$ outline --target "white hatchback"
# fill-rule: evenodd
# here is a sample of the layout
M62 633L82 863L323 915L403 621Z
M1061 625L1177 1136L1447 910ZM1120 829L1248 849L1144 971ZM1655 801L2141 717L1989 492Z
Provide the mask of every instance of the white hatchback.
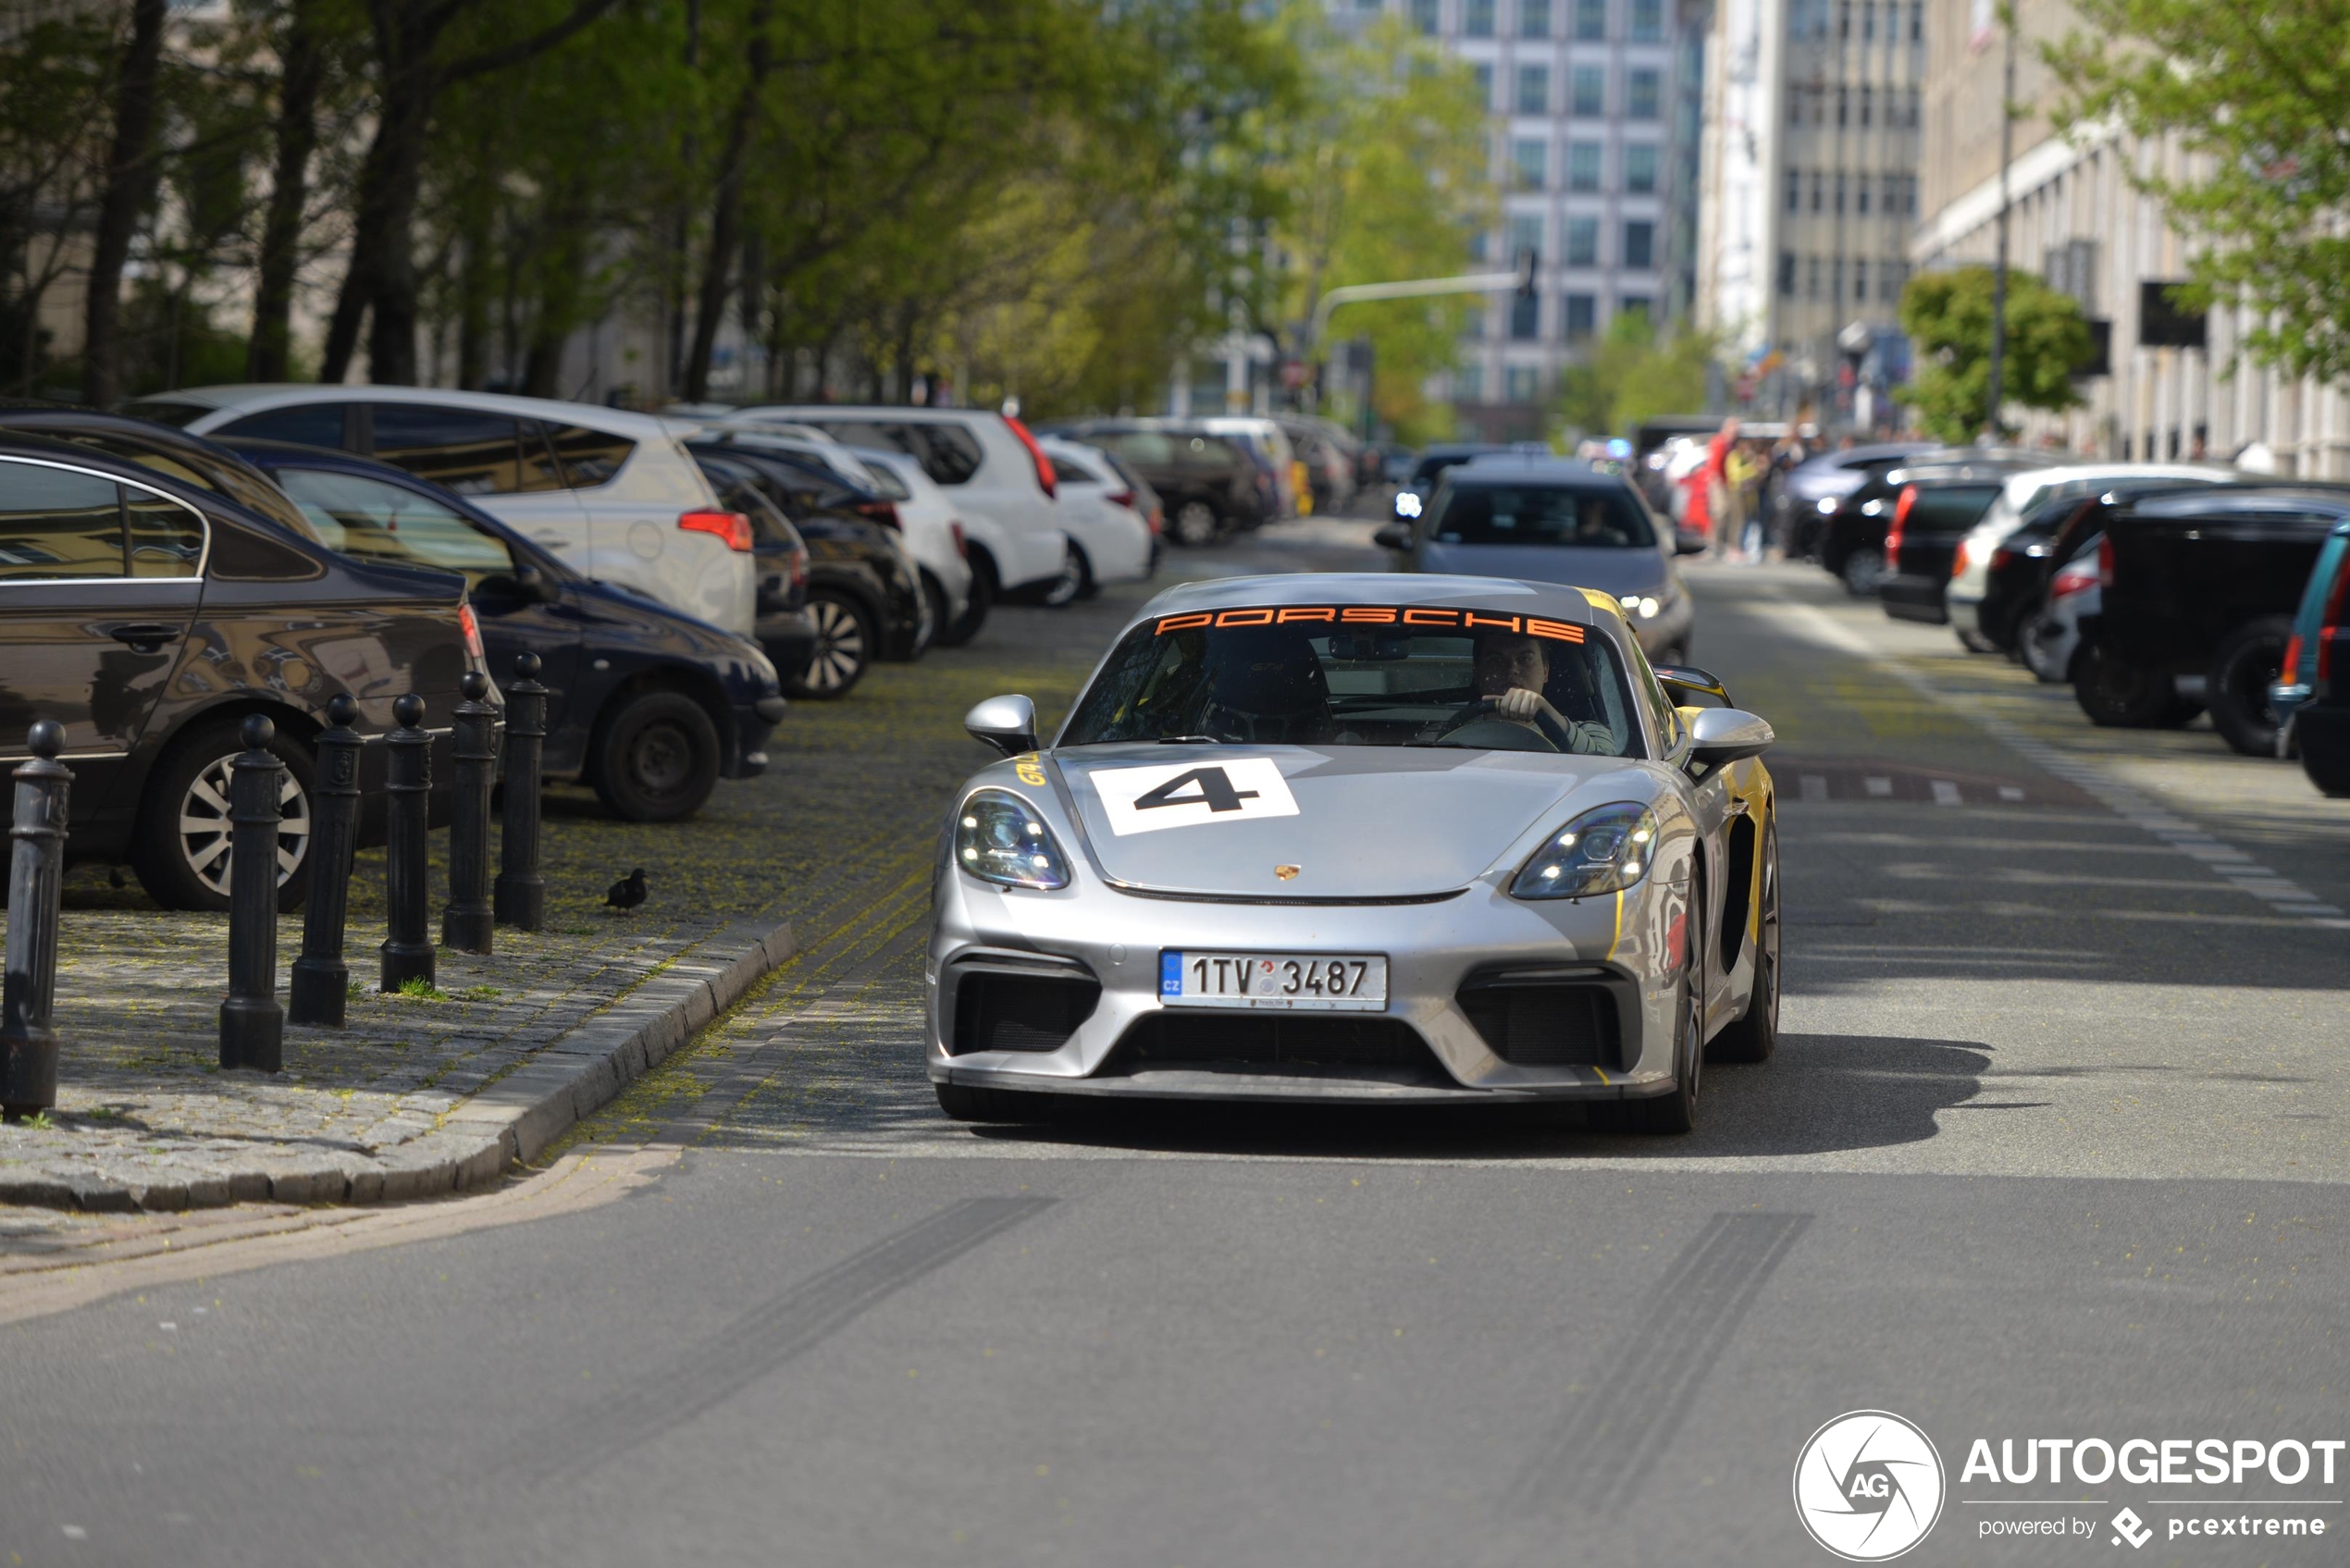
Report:
M1045 437L1040 444L1054 462L1058 480L1057 500L1064 528L1076 549L1080 593L1089 593L1102 585L1147 579L1154 570L1154 537L1148 521L1135 506L1136 494L1101 451L1074 441Z
M594 406L494 394L405 387L287 384L212 387L177 390L132 402L126 411L201 434L281 440L371 455L452 490L526 535L588 577L626 588L740 636L753 631L756 574L748 520L724 511L677 437L688 427L646 415Z
M906 452L949 496L965 523L971 567L989 599L1003 593L1065 600L1073 584L1069 543L1054 503L1057 483L1050 462L1019 421L991 411L974 409L821 405L759 405L737 410L731 420L789 421L818 428L851 447Z

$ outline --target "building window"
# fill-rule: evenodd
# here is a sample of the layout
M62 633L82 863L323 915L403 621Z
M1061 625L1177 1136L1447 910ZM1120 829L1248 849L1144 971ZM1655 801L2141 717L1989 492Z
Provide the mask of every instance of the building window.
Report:
M1811 211L1815 214L1821 213L1824 209L1824 177L1821 170L1813 169L1811 176Z
M1520 139L1513 142L1512 156L1514 187L1522 191L1540 191L1545 188L1547 172L1547 143L1541 140Z
M1803 106L1805 89L1790 85L1787 97L1788 110L1788 124L1792 127L1800 127L1803 122Z
M1644 220L1633 220L1624 223L1621 265L1626 269L1647 270L1653 266L1654 223Z
M1840 40L1849 40L1851 33L1851 0L1839 0L1837 35Z
M1492 101L1493 66L1487 62L1473 63L1472 68L1478 102L1481 107L1490 110Z
M1871 127L1874 93L1871 86L1864 84L1859 89L1859 125L1863 128Z
M1507 257L1514 267L1522 256L1531 253L1539 255L1542 246L1544 221L1540 213L1516 213L1510 216L1508 223L1509 252Z
M1840 86L1836 93L1836 117L1835 122L1837 127L1842 128L1849 126L1849 89Z
M1571 293L1564 296L1564 317L1565 336L1569 342L1587 340L1595 333L1597 296L1586 293Z
M1602 117L1605 113L1605 74L1603 67L1592 65L1576 65L1572 72L1572 114L1580 117Z
M1465 0L1463 14L1463 30L1466 36L1482 38L1493 36L1495 30L1495 0Z
M1513 365L1506 368L1506 395L1509 401L1515 404L1529 404L1538 401L1540 395L1540 375L1539 367L1525 365Z
M1439 0L1411 0L1410 12L1414 25L1421 34L1433 36L1439 30Z
M1490 249L1490 238L1488 232L1480 229L1470 235L1468 244L1470 259L1482 264L1489 259Z
M1783 298L1793 298L1795 290L1796 270L1796 256L1791 251L1781 251L1778 255L1777 277L1777 292Z
M1577 191L1598 191L1602 184L1602 144L1595 142L1575 142L1569 143L1568 189Z
M1801 205L1801 176L1800 170L1790 167L1786 172L1785 197L1785 211L1790 215L1800 213Z
M1856 302L1865 302L1867 298L1867 265L1864 259L1856 258L1853 263L1853 297Z
M1910 9L1910 41L1913 43L1921 43L1923 38L1923 6L1922 0L1912 0Z
M1637 121L1655 120L1659 117L1661 93L1661 73L1653 68L1634 68L1627 73L1627 90L1626 118Z
M1651 296L1637 294L1627 294L1620 297L1617 313L1621 315L1636 315L1645 320L1652 316L1652 300Z
M1471 364L1463 366L1455 371L1453 380L1455 402L1475 404L1481 401L1483 395L1482 365Z
M1843 296L1844 257L1837 256L1831 259L1829 300L1834 302L1841 302Z
M1607 31L1607 0L1575 0L1574 23L1574 37L1582 41L1596 41L1605 39Z
M1845 213L1846 191L1846 175L1840 170L1835 174L1833 187L1833 203L1832 211L1837 216L1841 216Z
M1516 113L1523 115L1543 115L1549 113L1549 68L1542 65L1522 65L1517 69L1515 102Z
M1628 30L1631 41L1637 43L1657 43L1663 41L1663 0L1632 0Z
M1873 42L1875 36L1875 7L1873 0L1864 0L1861 12L1862 31L1862 39L1864 43Z
M1509 338L1516 341L1534 341L1540 339L1540 297L1531 294L1513 297L1510 309Z
M1806 256L1806 297L1814 300L1819 299L1821 283L1821 258L1816 254Z
M1570 216L1565 220L1565 265L1571 267L1592 267L1598 265L1599 219L1589 216Z
M1630 143L1625 149L1625 189L1631 193L1652 193L1657 188L1659 148L1653 143Z
M1528 38L1546 38L1551 35L1552 20L1551 0L1519 0L1518 16L1520 35Z
M1871 209L1871 191L1874 181L1868 175L1862 174L1856 179L1855 199L1857 215L1868 216Z

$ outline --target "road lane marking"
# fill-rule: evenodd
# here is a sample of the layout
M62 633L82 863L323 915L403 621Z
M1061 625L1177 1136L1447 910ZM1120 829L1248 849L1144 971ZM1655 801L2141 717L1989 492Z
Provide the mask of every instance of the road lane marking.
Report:
M1866 794L1873 797L1890 797L1893 791L1892 782L1889 778L1875 776L1864 778L1863 784Z
M1935 803L1943 806L1958 806L1963 803L1958 784L1949 781L1937 779L1931 781L1930 787Z
M2241 882L2246 874L2274 881L2273 885L2299 895L2292 900L2271 899L2271 907L2326 929L2350 930L2350 920L2340 907L2324 903L2205 829L2159 805L2154 798L2110 777L2101 767L2033 735L2023 726L1976 710L1901 662L1897 655L1876 649L1861 635L1813 606L1774 595L1788 620L1808 626L1818 639L1870 661L1935 705L1961 716L2035 766L2087 794L2133 824L2177 850L2209 864L2225 857L2235 870L2222 879L2257 896L2267 897Z
M1806 802L1824 802L1829 799L1829 788L1826 777L1817 774L1803 774L1800 780L1800 797Z

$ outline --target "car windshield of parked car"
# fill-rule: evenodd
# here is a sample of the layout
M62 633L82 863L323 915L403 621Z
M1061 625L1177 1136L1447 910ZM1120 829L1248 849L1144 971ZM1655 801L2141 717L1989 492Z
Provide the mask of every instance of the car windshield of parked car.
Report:
M1292 606L1166 616L1143 623L1122 638L1083 697L1057 744L1069 746L1169 741L1376 747L1443 747L1625 756L1634 754L1638 724L1624 672L1608 638L1578 624L1475 610L1358 606ZM1545 706L1531 722L1504 717L1495 704L1521 688L1538 694ZM1433 624L1403 624L1406 613Z
M1500 486L1479 484L1453 487L1429 535L1435 542L1448 544L1621 549L1654 549L1657 538L1645 512L1627 490L1619 487L1522 485Z
M328 547L349 556L463 573L476 588L486 577L513 573L514 562L507 543L451 508L417 491L374 478L343 473L288 467L278 470L280 483L304 512Z

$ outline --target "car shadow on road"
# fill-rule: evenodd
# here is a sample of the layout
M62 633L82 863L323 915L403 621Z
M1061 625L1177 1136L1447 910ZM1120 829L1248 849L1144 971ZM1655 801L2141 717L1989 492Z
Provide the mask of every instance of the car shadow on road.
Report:
M2039 1110L2045 1102L1977 1100L1993 1048L1977 1043L1895 1037L1812 1034L1782 1036L1775 1058L1762 1067L1707 1067L1698 1130L1683 1137L1626 1134L1581 1107L1565 1105L1367 1106L1066 1099L1047 1123L976 1126L972 1135L998 1145L1053 1144L1181 1154L1462 1160L1787 1156L1883 1147L1920 1142L1936 1135L1938 1113L1956 1107Z

